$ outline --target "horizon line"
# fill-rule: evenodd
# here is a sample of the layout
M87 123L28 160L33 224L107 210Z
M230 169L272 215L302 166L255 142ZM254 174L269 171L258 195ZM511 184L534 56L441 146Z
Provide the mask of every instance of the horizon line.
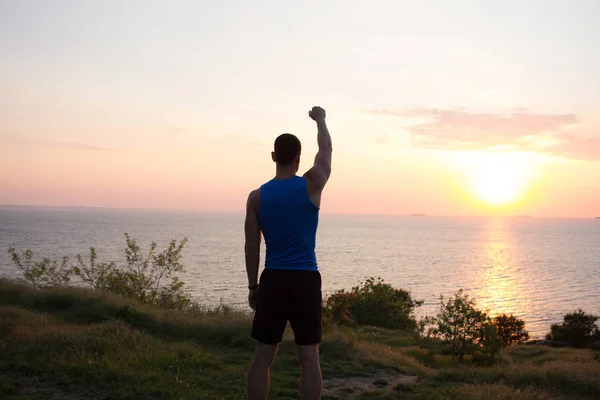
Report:
M0 208L4 208L57 209L81 209L104 210L127 211L187 212L206 213L215 213L244 214L243 208L238 211L230 209L204 209L182 208L163 208L141 207L121 207L99 206L55 205L23 204L0 204ZM469 215L436 214L418 213L349 213L321 212L321 215L344 216L364 216L387 217L407 217L422 218L427 217L450 218L487 218L540 219L595 219L600 218L597 216L582 217L566 216L562 217L524 214L518 214L496 215L491 214Z

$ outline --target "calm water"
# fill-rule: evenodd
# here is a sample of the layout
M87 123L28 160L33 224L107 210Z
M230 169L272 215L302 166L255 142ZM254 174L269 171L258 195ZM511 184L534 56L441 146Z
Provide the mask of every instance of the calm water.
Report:
M317 249L325 294L340 288L350 288L367 276L379 276L395 286L410 290L415 297L426 301L419 314L435 312L440 294L447 295L462 287L493 313L508 312L525 318L531 333L538 338L548 330L550 323L560 321L563 314L580 307L589 312L600 314L600 220L504 219L480 218L339 216L322 215L319 229ZM31 248L37 257L59 258L65 255L87 254L90 245L95 246L101 260L123 260L124 233L129 232L145 249L153 239L163 248L172 239L190 238L182 256L187 269L184 279L188 290L199 299L212 303L222 300L228 304L245 305L247 283L243 255L243 215L144 211L43 209L0 209L0 276L16 277L18 273L6 251L10 245L20 250Z

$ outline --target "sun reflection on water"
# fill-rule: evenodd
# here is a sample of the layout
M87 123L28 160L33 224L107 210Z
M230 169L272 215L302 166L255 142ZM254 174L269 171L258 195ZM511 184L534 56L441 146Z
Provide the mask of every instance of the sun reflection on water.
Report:
M474 294L480 306L484 309L488 309L491 316L504 313L511 314L521 318L527 315L529 310L526 292L523 287L522 283L525 279L520 270L516 260L515 253L514 238L510 229L506 229L507 219L492 219L490 223L490 229L486 231L487 239L483 241L482 248L484 264L480 267L476 282L477 289Z

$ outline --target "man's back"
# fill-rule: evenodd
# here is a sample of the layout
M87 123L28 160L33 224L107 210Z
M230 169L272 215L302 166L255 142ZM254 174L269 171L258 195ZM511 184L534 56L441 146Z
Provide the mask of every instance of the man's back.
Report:
M319 208L313 203L308 194L306 177L294 176L287 179L273 179L261 186L260 191L260 205L258 211L258 222L265 239L266 247L266 253L265 268L303 270L317 270L317 263L315 253L316 234L318 223Z

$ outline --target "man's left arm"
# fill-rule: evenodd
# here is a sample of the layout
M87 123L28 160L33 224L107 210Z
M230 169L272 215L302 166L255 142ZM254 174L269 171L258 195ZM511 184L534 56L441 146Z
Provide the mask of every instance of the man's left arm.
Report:
M254 287L258 284L258 274L260 259L260 250L261 234L257 216L258 208L258 191L254 191L250 193L247 201L245 223L245 261L248 280L249 288Z

